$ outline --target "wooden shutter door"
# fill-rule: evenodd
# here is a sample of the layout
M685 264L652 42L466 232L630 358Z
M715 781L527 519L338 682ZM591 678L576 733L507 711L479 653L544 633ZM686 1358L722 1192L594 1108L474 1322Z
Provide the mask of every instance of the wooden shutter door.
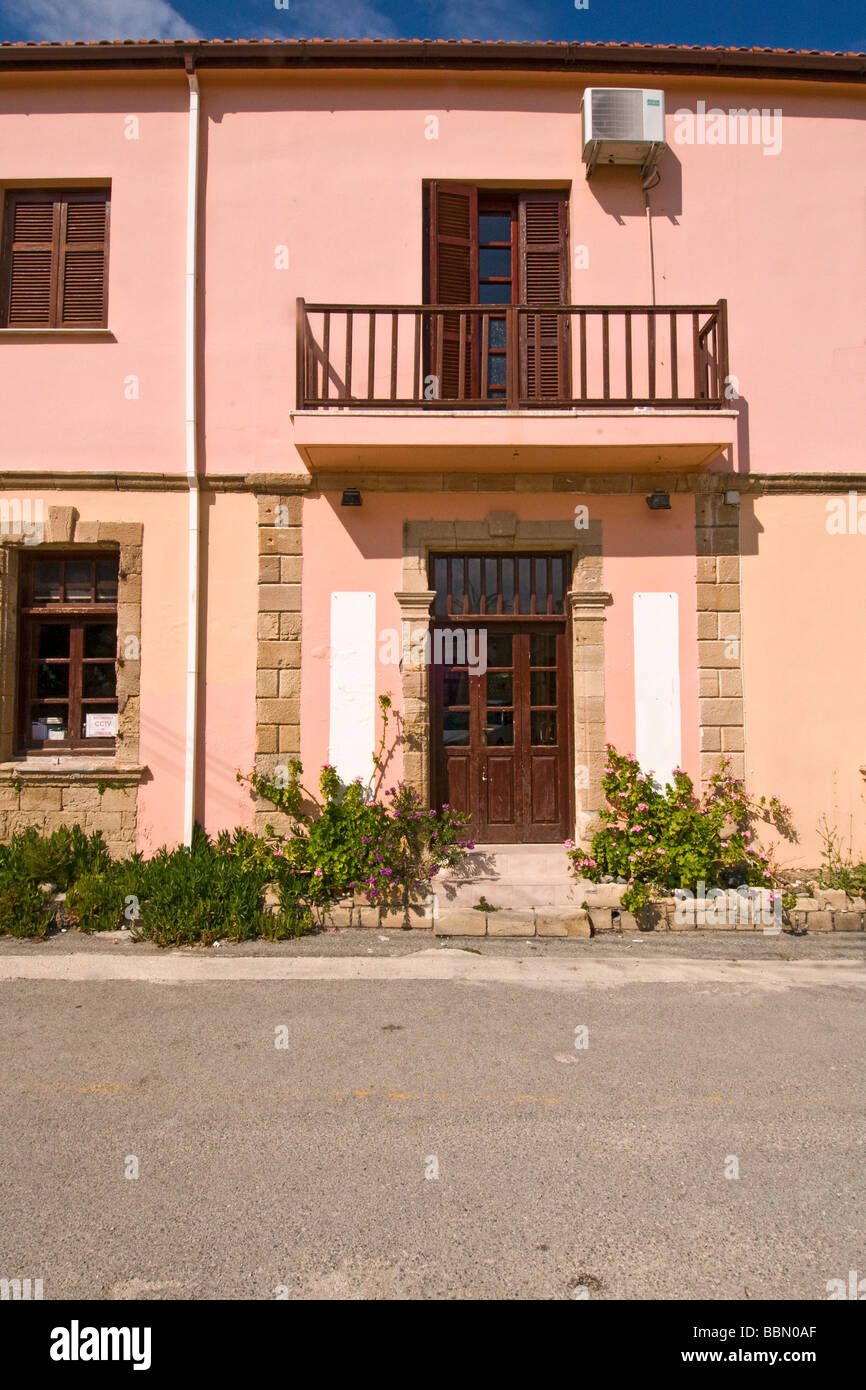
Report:
M568 268L567 193L526 193L519 200L520 302L533 308L568 304ZM569 332L567 315L521 315L521 397L538 400L564 399L570 396Z
M475 305L478 297L478 212L477 189L471 186L433 182L430 189L430 295L432 304ZM458 315L444 315L441 320L434 316L432 321L430 373L441 376L439 392L441 398L450 400L478 397L478 365L477 360L478 324L477 315L467 315L462 326ZM462 384L460 378L461 337L463 342L464 369Z
M77 198L71 195L60 207L58 324L64 326L99 327L106 323L106 254L108 205L104 195Z
M57 205L52 199L9 194L6 203L3 254L4 281L2 322L9 327L50 327L54 290L55 267L54 262L55 229L58 212Z

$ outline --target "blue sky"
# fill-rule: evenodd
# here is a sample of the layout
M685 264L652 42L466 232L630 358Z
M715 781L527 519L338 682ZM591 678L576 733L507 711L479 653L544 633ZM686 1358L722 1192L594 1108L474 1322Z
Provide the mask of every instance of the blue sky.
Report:
M57 40L109 38L394 37L593 40L778 47L854 51L866 51L866 6L862 0L722 0L655 0L589 0L587 9L576 10L574 0L441 0L269 0L99 0L0 0L0 40Z

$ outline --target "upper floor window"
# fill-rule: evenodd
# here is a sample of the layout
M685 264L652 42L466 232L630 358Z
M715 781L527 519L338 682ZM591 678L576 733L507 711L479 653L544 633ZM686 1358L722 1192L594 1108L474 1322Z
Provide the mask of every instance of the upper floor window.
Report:
M0 264L0 328L98 328L107 326L107 273L110 194L107 189L40 190L22 189L6 191Z
M27 749L50 751L114 749L118 712L116 674L117 635L118 555L71 552L22 556L20 611L20 747Z
M510 351L506 306L559 307L569 303L568 191L493 191L469 185L434 182L429 187L427 299L431 305L482 305L488 312L462 318L451 314L442 320L442 396L458 396L461 356L465 367L464 396L478 396L481 378L486 377L485 400L504 403L508 389L509 354L518 367L525 393L543 398L557 396L567 389L568 321L565 315L539 315L523 321L522 342Z

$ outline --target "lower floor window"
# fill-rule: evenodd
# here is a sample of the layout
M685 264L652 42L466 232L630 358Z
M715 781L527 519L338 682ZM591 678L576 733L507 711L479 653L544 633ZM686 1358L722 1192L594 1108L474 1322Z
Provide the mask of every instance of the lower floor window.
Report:
M19 740L22 748L40 751L83 750L112 750L115 745L118 712L116 680L118 556L81 553L44 554L22 557L20 629L20 715Z

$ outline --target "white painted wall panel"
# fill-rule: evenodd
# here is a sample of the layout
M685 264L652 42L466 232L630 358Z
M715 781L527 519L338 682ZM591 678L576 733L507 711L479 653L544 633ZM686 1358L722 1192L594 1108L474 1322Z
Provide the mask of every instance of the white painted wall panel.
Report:
M372 759L375 743L375 689L376 615L375 594L371 592L339 591L331 594L330 639L330 715L329 760L346 784L359 777L366 783L372 774Z
M675 593L641 592L634 595L635 754L643 769L652 769L660 786L671 779L673 769L681 766L682 750L678 616L678 597Z

